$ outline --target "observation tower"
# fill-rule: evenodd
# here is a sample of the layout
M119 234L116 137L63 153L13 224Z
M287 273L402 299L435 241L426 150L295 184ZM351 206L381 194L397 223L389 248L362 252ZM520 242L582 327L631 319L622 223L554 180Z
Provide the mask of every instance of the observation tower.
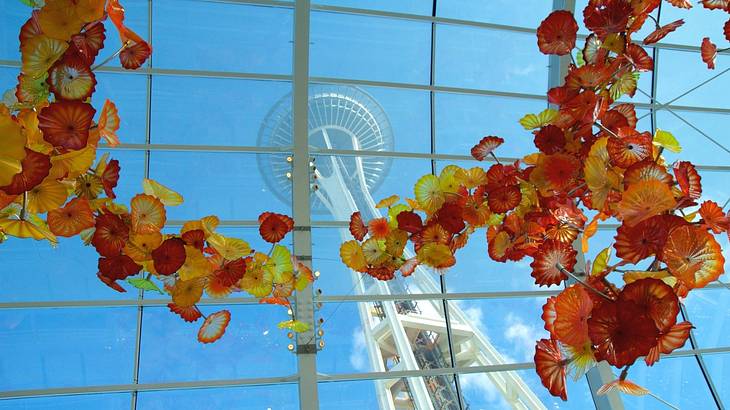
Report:
M413 370L450 367L451 358L446 327L446 317L442 301L409 301L407 294L438 293L442 290L433 273L419 266L410 278L404 279L400 277L387 282L376 280L366 274L351 271L354 292L363 295L404 295L404 299L357 303L371 369L375 371ZM309 145L321 149L387 151L393 150L393 132L387 115L375 99L362 89L350 86L315 85L309 88ZM353 212L360 211L364 220L382 216L371 194L381 184L391 165L389 158L366 156L333 156L321 156L314 171L316 188L312 193L312 213L330 213L336 220L347 221ZM375 381L380 409L459 410L458 394L450 376L427 376ZM476 326L470 322L459 307L452 303L448 306L452 333L451 346L456 367L482 366L505 364L505 360ZM280 99L271 109L261 125L258 138L259 146L292 146L292 99L289 93ZM507 403L516 409L545 409L544 405L515 371L486 373ZM260 171L269 188L284 202L291 199L290 167L286 160L287 154L275 154L257 159ZM340 228L342 241L352 239L348 229ZM413 253L406 249L406 257L412 257Z

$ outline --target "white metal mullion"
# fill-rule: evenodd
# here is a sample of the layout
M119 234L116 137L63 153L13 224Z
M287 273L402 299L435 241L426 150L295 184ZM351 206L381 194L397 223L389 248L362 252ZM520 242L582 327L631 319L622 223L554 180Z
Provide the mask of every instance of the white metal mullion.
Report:
M507 25L468 20L450 18L399 12L380 10L338 6L319 4L312 5L312 10L323 12L331 12L343 14L351 14L363 16L380 17L395 19L426 22L449 25L465 26L497 30L509 31L533 34L536 33L536 28L531 28L512 25Z
M293 375L289 376L258 378L185 382L151 383L106 385L39 389L33 389L9 391L0 392L0 401L11 399L50 396L82 395L93 394L122 393L127 392L140 391L144 392L151 391L160 391L185 390L230 387L271 385L289 384L296 381L297 377Z
M144 307L143 303L144 297L144 291L139 288L137 300L138 302L137 312L136 335L135 339L133 363L133 385L138 385L139 381L139 374L141 350L143 314ZM146 107L145 130L145 144L151 145L151 130L152 112L151 108L152 102L152 74L148 74L146 80ZM152 0L148 0L148 5L147 9L148 17L147 21L148 25L148 30L147 35L148 41L152 42ZM149 178L150 170L150 158L151 154L150 150L144 150L144 174L145 178ZM138 391L136 389L131 392L131 401L130 406L131 410L136 410L137 406ZM153 57L151 56L148 60L146 66L150 70L151 70Z
M310 198L310 163L308 118L309 76L310 0L299 0L295 2L293 38L293 99L292 103L293 133L292 206L295 225L293 235L293 245L294 253L302 262L311 267L312 252ZM296 341L297 366L299 379L299 405L301 410L315 410L319 408L317 382L316 352L314 311L312 284L310 283L305 289L296 293L295 300L295 319L312 325L309 330L297 334Z
M154 391L188 390L230 387L278 385L294 383L300 378L296 375L274 377L252 378L182 382L128 384L36 389L17 390L0 392L0 401L22 398L74 395L117 393L130 392L134 390L145 392ZM324 382L395 379L405 377L415 377L515 371L534 369L534 362L523 362L506 364L479 366L395 371L336 374L327 375L321 374L315 376L317 381ZM673 352L667 355L661 355L662 359L710 354L721 354L730 352L730 346L726 347L701 349L690 349Z
M258 6L264 6L280 8L286 8L291 9L294 7L294 3L292 1L272 0L195 0L201 2L210 2L219 3L236 4Z
M257 154L270 153L291 153L294 147L271 147L237 146L181 145L171 144L121 144L116 147L103 147L104 149L113 150L119 149L130 150L142 150L175 152L173 151L190 152L253 153ZM388 157L458 161L471 161L476 162L472 156L466 155L450 154L391 151L356 150L335 149L310 147L310 154L315 155L359 156L366 157ZM694 166L699 170L716 171L730 171L730 166L698 164ZM513 162L519 159L514 157L498 157L505 162ZM495 162L491 157L487 157L483 162Z
M430 46L430 67L429 86L434 88L429 91L430 127L430 152L432 156L431 161L431 168L432 174L436 175L436 159L437 143L435 95L436 75L437 20L437 0L432 0L432 20L430 24L431 31ZM444 295L447 291L447 288L444 275L440 275L439 282L441 294L441 300L446 328L447 345L449 350L449 355L450 367L455 368L457 364L455 356L453 339L452 334L452 325L448 302ZM467 407L464 400L460 380L458 374L454 373L452 377L456 394L457 396L459 409L463 410Z
M451 93L481 95L507 97L540 100L546 100L546 96L542 95L501 91L482 89L457 87L422 84L385 81L354 79L331 77L311 77L310 82L314 83L337 84L380 87L393 88L415 90L430 91L446 93Z
M274 154L289 153L293 148L289 146L273 146L269 147L261 146L239 146L217 145L200 145L178 144L161 144L147 143L141 144L125 143L121 143L115 147L107 146L100 146L100 148L111 150L135 150L158 151L202 152L239 153Z
M147 298L140 301L136 299L123 300L103 299L93 300L43 301L11 302L0 302L0 309L76 308L105 307L125 307L142 305L143 306L164 306L169 303L169 299L157 298ZM411 300L431 300L444 298L450 300L497 299L547 297L559 294L559 290L531 290L529 291L495 291L479 292L437 293L410 294L406 296ZM352 295L322 295L314 298L314 302L362 302L403 300L404 294L362 295ZM199 305L227 305L258 304L260 299L245 297L234 297L222 299L202 298ZM725 285L714 282L703 288L708 290L717 289L726 289Z

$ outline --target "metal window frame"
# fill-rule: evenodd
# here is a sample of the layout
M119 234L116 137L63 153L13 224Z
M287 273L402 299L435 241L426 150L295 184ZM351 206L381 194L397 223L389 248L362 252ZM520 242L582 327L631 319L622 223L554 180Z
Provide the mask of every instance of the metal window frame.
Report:
M203 389L229 387L262 386L280 384L294 384L301 380L301 375L294 374L284 376L249 378L194 381L106 385L17 390L0 392L0 400L8 400L25 398L116 393L137 391L144 392ZM395 379L403 377L421 377L425 376L498 372L534 369L534 362L522 362L496 365L465 367L450 367L434 369L355 373L325 374L316 374L317 383L328 382L365 381L388 379ZM713 348L680 350L667 355L662 355L662 358L679 358L699 355L730 354L730 346Z
M289 8L294 11L293 70L292 75L154 68L151 59L143 69L131 72L112 67L103 67L100 72L145 75L147 79L145 144L124 144L112 149L145 151L145 176L149 175L151 151L224 152L261 154L291 152L294 158L295 180L292 203L298 229L294 235L295 254L311 258L311 227L345 227L345 221L311 221L309 210L309 155L350 155L429 159L435 168L435 161L472 160L469 156L436 153L434 97L436 93L452 93L535 100L545 100L545 96L492 90L441 86L434 83L436 25L454 25L529 34L535 33L535 29L516 26L438 17L434 12L431 16L316 4L310 4L310 0L285 1L271 0L209 0L218 2ZM271 147L151 144L150 133L152 94L151 88L154 76L186 76L269 81L292 82L296 139L291 147ZM349 151L343 150L309 149L307 142L307 96L309 83L345 84L430 92L431 153ZM309 76L309 19L312 11L420 21L432 24L431 71L429 85ZM194 382L138 383L138 377L142 330L143 308L151 306L164 306L168 301L164 299L145 299L141 292L135 300L39 301L0 303L0 309L111 307L137 307L138 311L134 359L134 376L132 384L24 390L0 392L0 399L81 394L128 392L132 394L131 409L135 410L137 392L298 383L300 407L307 410L318 408L317 383L398 378L453 374L457 383L459 374L531 369L535 364L527 363L461 368L456 367L410 371L323 375L317 373L315 354L299 352L297 374L290 376ZM409 295L412 300L462 300L543 297L557 294L554 290L448 293L443 282L441 293ZM297 298L297 318L313 322L312 309L315 302L336 303L402 299L403 295L342 295L313 297L310 288ZM636 103L637 108L648 109L653 118L658 110L666 109L681 119L673 110L725 114L730 114L730 109L673 105L676 100L723 74L727 69L665 104L655 102L656 78L652 82L651 103ZM693 345L693 349L674 352L668 357L695 356L706 375L701 356L708 354L730 353L730 346L700 349ZM200 304L209 305L258 304L256 298L232 298L223 300L205 299ZM653 45L657 49L699 52L699 47L665 43ZM253 227L258 223L252 220L222 221L222 226ZM574 0L554 0L554 8L574 8ZM697 166L702 170L730 172L730 166ZM148 0L149 39L152 35L152 0ZM557 71L551 63L548 77L553 78L565 69L564 62ZM17 61L0 60L0 67L20 67ZM708 377L707 381L712 391L712 380ZM718 283L708 288L722 288ZM700 133L710 138L700 130L688 123ZM183 221L169 221L174 225ZM446 324L450 336L450 323Z

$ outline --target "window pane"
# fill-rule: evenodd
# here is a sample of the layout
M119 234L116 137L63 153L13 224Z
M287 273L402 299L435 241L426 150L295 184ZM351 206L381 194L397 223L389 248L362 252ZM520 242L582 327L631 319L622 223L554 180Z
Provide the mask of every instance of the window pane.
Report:
M704 409L717 408L696 360L694 357L677 357L675 358L664 358L649 368L642 360L638 360L631 368L628 374L628 379L639 385L648 389L654 394L665 400L678 408L688 408ZM649 395L639 397L627 395L621 395L625 408L641 410L647 409L666 408L666 406Z
M349 373L410 370L450 367L451 363L448 340L443 312L443 304L441 300L396 301L368 302L339 302L325 303L316 315L323 317L325 321L321 327L324 332L325 347L318 355L318 369L325 373Z
M321 149L415 152L430 152L430 94L426 91L378 87L364 87L345 85L316 84L309 87L309 112L310 146ZM269 116L273 119L283 117L289 121L291 117L291 108L290 104L285 107L276 107ZM276 138L276 145L283 145L284 138ZM291 139L290 132L286 132L286 142L290 143ZM271 135L285 134L277 130L275 134L272 130ZM324 138L326 131L328 139ZM266 125L273 128L271 124Z
M0 400L0 410L66 410L70 409L77 410L96 410L100 409L109 410L126 410L130 408L131 393L118 393L116 394L102 394L86 395L43 397L22 399Z
M155 51L153 55L153 62L156 67L197 70L209 70L279 74L291 74L293 13L291 9L271 7L251 6L233 3L207 2L188 0L161 0L153 3L153 27Z
M727 165L730 158L730 154L718 146L685 122L685 120L723 146L728 145L725 138L727 121L730 116L725 114L707 113L674 110L674 113L681 117L683 121L673 114L665 110L657 111L657 127L672 132L678 139L683 148L681 154L666 153L664 154L669 162L679 159L701 165Z
M14 93L15 91L15 87L17 84L17 77L20 72L20 68L16 67L6 67L0 66L0 92L4 94L6 91Z
M730 342L727 338L727 333L730 328L730 292L726 289L704 289L690 292L685 304L689 319L697 329L694 333L699 348L725 347L730 346ZM727 239L721 244L727 249ZM727 282L727 278L723 276L722 280Z
M141 144L146 142L147 100L147 76L126 73L122 74L104 73L96 73L97 81L96 90L92 98L92 104L97 110L97 119L105 101L109 98L117 107L120 120L120 128L117 134L121 143L126 144Z
M659 103L668 104L671 100L673 105L678 105L704 107L730 108L730 103L727 98L725 92L730 86L730 77L722 75L710 80L719 74L714 70L709 70L702 61L699 53L695 52L668 50L660 50L658 66L657 99ZM727 55L719 54L716 59L716 65L721 68L730 66L730 59ZM707 80L710 81L675 101L674 99ZM697 42L701 42L701 37L697 36ZM681 27L678 32L685 28Z
M63 308L59 309L4 309L0 311L0 350L13 353L4 355L0 363L0 390L37 389L59 387L75 387L131 383L133 378L133 359L137 318L137 308Z
M116 196L115 202L127 205L130 203L132 197L142 192L142 187L141 182L145 175L145 151L114 149L100 149L97 153L98 158L108 152L110 160L115 159L119 161L120 168L120 178L117 186L114 190Z
M19 49L20 45L18 35L20 27L27 21L31 14L31 9L19 1L11 0L0 0L0 9L4 10L0 18L0 59L19 61L21 57Z
M712 355L703 355L703 358L712 381L723 403L730 402L730 354L714 354Z
M147 383L181 381L220 380L256 377L285 376L296 372L295 356L286 349L290 342L285 331L277 328L276 323L288 319L285 309L280 306L254 304L233 306L220 305L199 307L206 316L226 308L231 312L231 320L223 336L213 344L208 345L198 342L197 333L202 321L187 323L164 307L148 307L144 309L142 327L143 331L140 361L140 382Z
M728 16L720 10L710 10L705 8L700 4L692 4L695 6L688 10L672 7L668 4L663 4L661 12L661 24L664 25L679 19L683 19L686 23L676 31L667 36L663 41L668 43L700 46L703 37L707 36L716 41L721 38L722 28L726 21Z
M431 24L426 22L322 12L312 12L311 19L310 75L315 76L424 84L429 84Z
M377 380L322 382L318 383L318 392L320 404L320 409L332 410L349 409L387 409L391 408L404 409L453 409L458 408L458 398L454 384L454 375L449 375L418 378L408 378Z
M565 402L558 397L553 397L542 384L534 369L509 372L460 374L459 378L465 402L472 408L483 409L495 409L506 410L514 408L510 403L514 389L518 386L514 384L505 386L503 381L516 377L525 382L519 389L524 389L522 395L526 401L531 397L551 409L572 409L579 410L595 408L585 377L575 381L571 378L567 379L566 387L569 401ZM505 393L503 389L508 389Z
M186 202L180 206L167 208L167 219L196 219L213 214L224 220L256 219L262 211L268 211L291 214L291 203L279 201L275 195L260 176L260 164L266 164L277 157L263 154L259 155L238 153L170 152L155 151L151 153L150 177L182 194Z
M549 338L548 332L543 328L542 309L547 297L529 298L457 300L448 302L451 315L451 323L455 335L453 347L456 356L462 358L457 361L458 367L483 366L510 363L525 363L532 362L535 352L535 344L538 339Z
M438 16L464 20L484 22L518 26L536 29L540 23L552 10L552 3L544 0L528 0L517 2L509 0L474 1L470 0L438 0Z
M213 389L181 390L154 392L139 392L137 400L136 410L189 410L214 409L219 410L230 409L253 410L269 409L294 410L299 409L297 388L296 384L288 384L284 385L277 385L242 387L233 387Z
M28 239L10 238L2 245L2 259L5 270L0 276L3 284L0 288L0 301L7 302L50 301L102 299L136 299L137 292L118 293L105 285L96 277L99 254L92 246L85 246L78 237L72 238L59 238L59 245L54 248L46 241L36 241Z
M544 94L547 89L548 57L539 52L534 34L451 25L438 25L436 32L436 65L435 69L437 85L536 94Z
M311 2L314 7L319 4L324 5L358 8L373 10L377 10L393 12L426 15L431 15L432 11L432 4L433 0L400 0L396 1L388 0L315 0Z
M264 146L272 145L272 141L263 140L260 135L269 112L274 106L281 102L291 106L291 83L287 82L197 77L169 76L156 76L153 80L152 106L154 121L152 121L152 143L166 144ZM286 131L291 132L290 124Z
M520 157L535 150L532 144L533 136L518 123L519 119L529 113L538 113L547 107L547 102L543 100L538 100L449 93L437 93L435 102L436 114L436 151L440 153L463 155L470 155L470 149L485 135L496 135L504 138L505 143L497 149L496 154L501 157ZM471 166L488 166L488 164L474 162Z

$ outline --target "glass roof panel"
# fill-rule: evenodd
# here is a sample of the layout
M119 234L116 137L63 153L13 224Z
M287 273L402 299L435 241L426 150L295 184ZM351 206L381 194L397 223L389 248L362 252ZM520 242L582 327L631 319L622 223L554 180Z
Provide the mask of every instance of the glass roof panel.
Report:
M147 410L168 410L237 409L246 410L275 409L290 410L299 409L299 404L296 384L235 387L189 390L178 390L154 392L139 392L137 399L137 408Z
M154 119L151 123L151 142L157 144L249 146L267 146L272 142L259 139L259 133L265 118L273 106L281 99L290 99L288 95L291 91L291 83L276 81L256 81L240 79L174 76L156 76L152 84L152 105L154 109ZM190 112L194 115L180 115Z
M501 157L520 157L529 153L532 146L532 135L521 126L518 121L523 116L529 113L538 113L547 107L547 101L542 99L524 99L504 97L450 93L436 93L435 101L436 152L445 154L470 155L470 150L479 140L482 136L493 135L502 137L505 141L503 145L498 148L497 155ZM466 166L486 165L475 162Z
M133 381L133 371L137 309L129 307L117 308L12 309L0 309L0 348L6 353L0 363L0 391L14 390L66 387L80 387L111 384L125 384Z
M434 67L437 85L536 94L544 94L547 89L548 57L538 53L534 34L451 25L437 25L436 34L436 63Z
M711 355L703 355L703 359L707 365L709 373L715 385L723 403L730 401L730 354L713 354Z
M497 155L517 158L531 151L532 136L516 122L522 115L544 109L545 100L484 95L490 92L522 93L542 96L547 88L548 59L537 51L534 33L476 27L483 22L536 28L553 3L543 0L478 2L438 0L438 17L476 21L473 25L436 24L434 68L437 90L430 91L432 22L425 20L318 11L311 12L310 76L336 78L333 85L311 84L309 94L325 102L310 105L309 122L322 128L310 133L310 149L371 150L431 154L433 117L436 159L386 156L312 155L319 174L316 184L324 191L336 165L349 172L364 163L370 197L374 202L393 193L412 198L412 186L420 176L454 162L437 158L441 154L466 156L481 136L495 134L507 139ZM154 70L128 74L100 72L94 102L98 109L107 97L116 103L123 121L119 136L127 144L207 145L207 151L102 149L122 164L122 177L116 190L119 202L126 203L139 191L148 166L150 176L185 195L185 205L168 209L168 219L177 221L215 213L226 221L251 221L263 211L292 212L289 153L259 154L240 152L252 147L291 147L290 104L294 8L199 0L124 0L128 24L145 38L152 32ZM0 361L0 390L132 384L138 307L0 309L0 344L3 351L19 352ZM206 298L201 309L207 314L226 307L234 316L224 338L210 346L196 342L197 325L180 321L163 306L145 306L142 317L140 380L145 383L195 381L296 375L296 357L286 349L291 340L275 324L288 317L284 308L254 304L224 305ZM74 239L62 241L57 249L32 241L8 241L0 250L5 265L0 302L81 301L137 298L137 292L117 293L97 282L94 250ZM508 299L450 300L455 355L464 350L467 327L482 334L509 363L530 362L535 339L545 336L538 316L545 296ZM326 302L314 317L325 317L325 350L318 354L318 370L324 374L360 373L379 369L371 358L361 316L377 317L376 303ZM138 393L137 409L299 408L296 382L277 385ZM447 292L536 291L527 262L496 264L485 255L484 231L479 229L459 255L460 264L444 276ZM629 377L680 408L715 406L694 356L661 360L650 373L641 363L633 367ZM320 408L378 408L384 383L404 407L414 389L430 386L449 392L456 388L453 376L319 383ZM356 295L353 285L375 281L354 276L339 262L339 244L350 235L344 227L313 229L314 268L323 274L315 285L326 297ZM696 52L660 50L656 96L662 104L722 71L707 71ZM727 289L695 291L685 302L701 348L728 347L723 335L730 312L724 311ZM714 108L713 112L673 111L724 145L727 77L722 75L673 103L679 105ZM13 87L17 77L17 29L30 10L16 0L1 0L0 91ZM728 166L726 153L666 110L657 111L657 127L674 132L685 149L680 158L705 165ZM0 400L0 409L128 409L131 393ZM689 23L665 41L696 46L704 34L720 39L718 14L695 7L688 16L664 4L661 19L663 23L682 17ZM441 300L404 304L386 302L408 320L428 321L447 367L451 359L440 315ZM593 404L585 379L570 383L568 404L548 395L532 368L515 372L548 408L591 408ZM485 373L459 376L464 399L471 408L502 408L507 405L498 388ZM433 2L423 0L398 1L322 0L316 4L430 15ZM383 293L412 294L439 292L441 277L429 269L396 281ZM730 197L725 170L703 171L704 198L723 203ZM374 120L380 133L353 140L344 111ZM320 199L313 199L312 218L320 224L347 221L350 210L331 213ZM724 392L726 355L704 356L717 388ZM270 245L256 238L256 228L221 227L222 234L250 239L253 248L266 252ZM613 231L601 230L591 243L588 259L613 242ZM357 206L365 210L368 197L351 174L344 185L355 193ZM626 408L647 409L662 406L655 399L624 398ZM106 56L120 47L118 37L107 21ZM651 93L651 74L643 74L638 86ZM438 87L475 88L473 93L448 93ZM351 100L368 100L369 118ZM413 326L405 334L415 340L423 328ZM643 117L639 126L650 129L650 116ZM476 365L460 356L457 366ZM720 55L717 65L723 70L728 58ZM580 10L587 0L579 0L577 18L582 26ZM490 165L461 160L460 166ZM392 354L385 368L397 369ZM648 103L650 99L638 93L636 101ZM336 108L325 114L322 103ZM341 90L345 98L331 98ZM637 38L652 30L647 26ZM681 156L667 155L670 162ZM348 81L367 85L349 86Z
M224 380L258 377L286 376L296 372L296 357L286 348L290 342L285 333L275 327L277 322L287 319L286 310L279 306L255 305L225 305L201 306L200 310L206 315L225 309L230 312L232 318L224 336L213 344L198 343L197 333L202 322L189 323L172 316L167 306L144 308L142 327L143 333L140 361L140 382L147 383L186 381Z
M194 219L213 214L224 220L256 219L260 213L266 210L282 213L291 213L291 205L277 200L274 194L259 176L256 154L238 153L207 153L154 151L150 155L150 177L167 186L174 187L186 200L182 206L167 208L167 219ZM262 162L272 158L266 154L259 154Z
M642 360L638 360L631 368L628 375L628 379L641 386L650 390L653 394L679 408L717 408L695 357L687 357L665 358L648 368ZM641 410L649 409L666 408L665 405L650 395L638 396L622 395L625 408Z
M658 81L657 98L658 102L665 104L671 103L675 105L721 108L730 108L730 102L726 97L725 91L730 87L730 77L721 71L730 65L730 56L719 54L716 60L717 70L709 70L698 52L667 50L660 50L658 62ZM709 81L695 90L695 87L707 81ZM694 90L683 96L679 97L694 88ZM677 32L683 31L681 27Z
M78 395L68 396L43 397L6 400L0 400L0 410L64 410L68 409L81 410L96 410L100 409L109 410L126 410L130 408L131 398L131 393L119 393L113 394Z
M152 43L156 47L152 59L155 67L195 70L210 70L234 72L249 72L279 74L291 74L292 42L292 10L285 8L252 6L234 3L212 2L205 2L190 0L161 0L153 3L153 36Z
M310 50L310 76L320 76L379 81L425 84L429 83L430 41L430 23L424 22L347 14L312 11L311 15Z
M125 73L121 74L104 72L96 73L97 84L92 99L92 104L99 112L106 100L111 100L117 108L120 115L120 128L117 134L121 142L127 144L141 144L146 142L146 130L147 80L147 76Z
M509 0L493 0L486 2L477 2L470 0L438 0L437 5L438 9L437 16L464 20L475 21L532 28L536 28L540 23L550 12L552 8L551 2L542 0L528 0L516 2Z
M432 11L432 0L401 0L397 1L387 0L313 0L311 5L322 5L357 8L382 11L413 14L424 15L431 15Z

